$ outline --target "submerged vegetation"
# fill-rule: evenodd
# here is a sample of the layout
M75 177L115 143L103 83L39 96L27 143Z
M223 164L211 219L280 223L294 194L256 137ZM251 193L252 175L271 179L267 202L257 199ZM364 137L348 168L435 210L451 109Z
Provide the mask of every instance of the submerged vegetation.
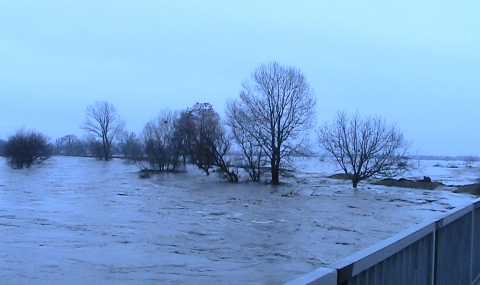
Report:
M8 140L4 143L3 150L3 154L6 158L8 163L14 168L30 168L35 163L40 163L51 157L54 148L50 145L46 136L39 132L31 130L20 129L14 134L8 137Z

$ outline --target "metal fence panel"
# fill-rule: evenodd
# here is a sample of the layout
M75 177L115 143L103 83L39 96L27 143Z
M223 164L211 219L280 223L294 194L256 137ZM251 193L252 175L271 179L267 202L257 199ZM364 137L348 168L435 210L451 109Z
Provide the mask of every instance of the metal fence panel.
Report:
M362 272L350 278L343 284L354 285L385 284L391 284L420 285L431 284L432 278L432 272L433 256L434 250L433 245L434 233L432 233L377 264Z
M470 280L472 233L471 235L472 228L473 212L469 212L442 227L437 230L436 241L436 268L435 273L436 285L461 285L470 284Z
M471 282L477 282L480 277L480 202L479 202L474 205L475 210L474 208L473 241L473 252L472 257L473 261L472 266L472 278Z

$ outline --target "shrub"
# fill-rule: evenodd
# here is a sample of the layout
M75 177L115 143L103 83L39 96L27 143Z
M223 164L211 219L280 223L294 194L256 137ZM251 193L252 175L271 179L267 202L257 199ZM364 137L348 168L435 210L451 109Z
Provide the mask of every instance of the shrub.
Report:
M4 155L11 166L15 168L29 168L32 164L41 162L51 157L54 148L49 143L47 137L41 133L30 130L21 129L9 137L4 148Z
M4 152L6 141L0 139L0 156L4 156Z

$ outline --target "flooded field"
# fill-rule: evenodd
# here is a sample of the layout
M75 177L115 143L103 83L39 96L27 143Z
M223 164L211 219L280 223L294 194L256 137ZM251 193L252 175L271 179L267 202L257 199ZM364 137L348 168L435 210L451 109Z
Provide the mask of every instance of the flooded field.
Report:
M89 158L55 157L43 165L23 170L14 170L0 162L0 284L281 284L376 243L417 223L432 219L453 208L474 200L473 196L452 193L449 188L430 191L378 186L363 183L357 190L352 189L349 182L324 178L335 169L329 164L313 159L299 162L299 170L282 179L288 184L275 188L268 185L244 182L236 185L220 182L215 175L207 176L192 168L188 173L156 175L149 179L139 179L136 167L118 160L103 162ZM450 167L447 162L429 163L420 175L429 175L448 184L472 183L479 175L478 167Z

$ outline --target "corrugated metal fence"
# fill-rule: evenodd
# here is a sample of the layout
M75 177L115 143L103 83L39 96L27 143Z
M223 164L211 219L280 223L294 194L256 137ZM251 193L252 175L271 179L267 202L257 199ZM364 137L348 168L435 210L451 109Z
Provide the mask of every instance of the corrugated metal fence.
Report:
M436 285L473 285L480 281L480 199L476 199L472 204L462 208L455 209L435 221L424 223L394 236L331 265L327 268L320 268L308 274L286 284L287 285L371 285L375 284Z

